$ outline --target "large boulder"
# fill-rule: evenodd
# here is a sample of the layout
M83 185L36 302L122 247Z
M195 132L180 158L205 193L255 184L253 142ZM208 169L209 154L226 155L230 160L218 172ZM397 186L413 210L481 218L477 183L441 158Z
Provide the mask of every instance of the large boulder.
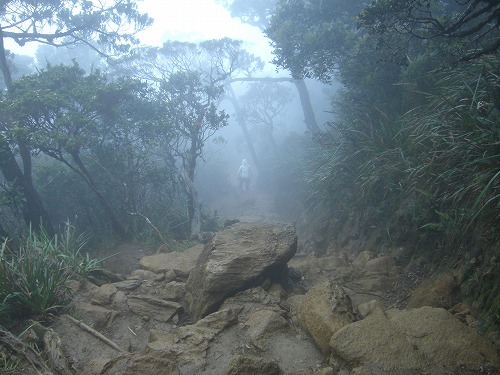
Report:
M381 308L375 309L363 320L349 324L338 330L331 338L329 344L333 354L333 358L347 364L355 374L385 374L418 375L421 370L426 368L424 360L408 341L406 335L398 329L394 323L389 320ZM335 359L329 362L335 363Z
M330 281L328 281L312 288L306 295L301 304L299 314L299 323L312 337L324 354L328 353L329 349L329 343L331 336L341 328L355 321L356 315L349 295L338 285Z
M267 278L276 281L283 281L286 275L288 261L294 256L297 246L297 238L293 226L281 224L249 223L238 223L216 234L211 243L206 244L199 258L186 283L188 308L192 318L196 321L214 311L220 306L225 299L243 290L260 285Z
M448 311L444 309L425 306L421 308L405 310L394 315L391 319L406 336L408 340L441 374L454 374L460 370L476 371L481 368L493 368L500 371L500 358L497 350L492 343L482 336L474 329L464 324Z
M367 318L345 326L333 335L330 341L333 358L351 369L351 373L368 374L418 374L427 373L436 374L479 373L480 368L498 370L500 364L498 354L493 345L471 328L463 324L445 309L426 307L404 311L394 310L384 313L383 309L375 303L359 308Z

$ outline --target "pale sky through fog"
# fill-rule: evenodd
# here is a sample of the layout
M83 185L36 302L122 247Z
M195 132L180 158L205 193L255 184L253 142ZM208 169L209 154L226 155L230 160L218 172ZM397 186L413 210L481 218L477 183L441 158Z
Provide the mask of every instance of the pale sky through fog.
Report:
M249 52L262 58L267 64L271 59L271 48L268 40L258 28L243 23L236 19L231 17L229 11L212 0L144 0L138 2L139 11L148 13L154 20L154 24L146 30L138 34L142 44L154 46L160 46L165 40L173 40L191 42L198 42L211 39L219 39L227 37L244 41L244 46ZM39 44L31 42L20 48L13 40L5 39L6 48L18 54L34 55Z
M212 0L144 0L138 3L140 10L146 12L155 19L153 26L139 35L143 43L150 45L159 45L167 39L183 41L196 42L211 39L219 39L226 37L243 40L247 49L252 53L263 57L267 62L270 58L270 50L269 41L258 28L242 23L238 19L232 18L227 10Z

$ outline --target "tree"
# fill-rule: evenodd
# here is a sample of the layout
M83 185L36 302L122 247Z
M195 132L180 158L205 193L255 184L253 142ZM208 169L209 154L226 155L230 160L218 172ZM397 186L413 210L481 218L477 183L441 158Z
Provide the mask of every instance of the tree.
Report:
M60 48L49 45L40 45L36 51L36 60L39 66L43 67L48 63L54 65L64 64L65 65L71 65L73 61L77 61L79 66L83 68L86 72L90 72L93 69L98 69L103 72L107 71L108 67L104 57L88 46L83 44L84 45L80 45L64 48Z
M1 114L9 121L4 133L16 144L21 145L26 149L20 153L35 154L40 152L62 163L78 174L94 193L111 221L114 232L122 238L129 237L123 221L100 189L98 183L89 171L84 158L89 151L98 149L99 145L109 143L120 144L124 148L132 142L138 143L137 134L140 130L139 124L146 122L155 115L155 111L149 102L143 99L145 95L144 85L136 81L125 79L114 82L107 82L106 77L96 71L86 76L84 71L75 63L71 66L49 66L38 73L24 77L15 82L5 100L0 103ZM24 176L31 181L31 171L25 171ZM135 139L124 143L123 138L130 138L135 133Z
M277 84L272 82L256 82L251 84L249 90L239 99L243 106L243 114L247 120L251 123L254 131L266 142L266 149L269 145L274 153L278 150L273 134L275 127L279 125L279 118L286 106L292 99L292 95L289 89L281 84Z
M8 91L12 88L13 81L7 58L9 53L5 50L4 40L10 38L21 46L30 42L34 42L59 46L68 46L78 44L85 44L107 56L126 52L131 45L137 42L134 37L135 33L150 25L152 21L147 15L138 13L136 2L131 0L114 0L107 2L96 2L84 0L49 0L35 1L7 0L0 3L0 67ZM49 234L53 232L49 217L30 178L31 161L26 152L26 145L19 144L18 149L22 156L23 170L18 166L12 146L6 139L0 137L0 168L4 176L9 182L18 186L25 198L23 209L25 221L37 228L43 223Z
M218 111L215 103L222 93L222 88L204 83L201 78L199 72L187 71L180 71L172 74L162 87L162 92L165 97L167 111L175 124L174 135L169 147L175 157L180 159L181 163L180 178L184 185L187 195L188 214L191 224L191 233L197 235L200 231L201 215L198 195L194 186L194 182L197 160L203 156L204 143L220 128L227 125L227 115L222 111Z
M200 207L194 183L195 172L198 159L203 157L204 143L221 127L227 125L227 115L222 111L217 110L218 101L223 92L223 84L237 69L240 56L240 42L226 39L203 42L199 44L176 42L167 42L160 48L144 48L136 50L134 58L125 62L120 68L123 74L132 74L156 86L170 122L173 126L171 138L163 140L169 151L164 156L179 161L178 176L184 187L186 193L188 213L192 234L197 234L200 230Z
M366 2L349 2L337 0L327 1L314 0L310 1L300 0L279 0L266 32L274 47L274 63L281 67L290 70L297 83L302 82L296 78L307 77L316 79L324 83L331 83L334 77L347 86L346 93L351 96L343 103L350 103L350 108L342 108L343 115L352 114L350 119L358 118L357 124L377 124L384 113L397 112L401 106L399 102L401 87L396 86L400 75L401 67L388 60L383 50L377 50L373 41L364 30L357 30L356 18Z
M268 25L269 19L274 10L276 1L274 0L235 0L233 1L224 1L223 5L231 11L231 15L240 19L244 22L263 29Z
M265 32L272 41L275 57L272 62L280 67L289 70L295 79L306 77L315 78L327 83L331 81L342 60L348 55L356 40L355 25L355 18L361 9L362 2L349 2L338 0L325 1L317 0L308 1L300 0L278 0L276 9Z
M445 1L421 0L408 0L402 1L396 0L382 1L378 0L372 2L364 8L359 17L359 25L378 38L379 44L405 54L410 42L422 43L426 41L430 41L453 46L447 49L454 61L466 61L476 59L483 55L495 53L500 47L500 4L494 0L449 0Z
M114 0L107 2L100 2L81 0L47 0L37 1L5 0L0 8L0 18L1 22L0 39L4 40L8 38L12 39L21 46L31 42L36 42L60 47L71 46L77 44L85 44L101 54L108 56L127 52L132 44L137 44L134 34L152 24L152 19L146 14L142 14L138 12L136 1L128 0Z
M267 29L272 15L275 11L278 1L276 0L262 0L256 1L238 0L232 1L225 1L224 6L231 10L232 15L241 19L242 21L258 27L263 31L267 33ZM307 87L303 79L305 76L284 66L283 67L291 72L294 84L298 92L304 114L304 118L306 126L310 133L314 134L318 133L320 129L317 123L311 103Z

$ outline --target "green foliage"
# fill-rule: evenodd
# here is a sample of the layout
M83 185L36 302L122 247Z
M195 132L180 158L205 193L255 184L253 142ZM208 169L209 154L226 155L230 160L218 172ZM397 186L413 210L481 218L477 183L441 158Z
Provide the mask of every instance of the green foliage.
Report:
M102 268L101 260L91 258L88 252L83 251L87 246L90 239L89 235L84 233L77 235L75 227L68 221L65 225L65 230L59 241L57 235L55 238L55 245L58 249L59 254L58 256L64 263L68 269L77 274L85 277L90 271Z
M498 13L500 7L496 1L463 1L455 0L444 2L428 0L375 0L366 5L358 17L360 26L376 38L379 44L396 51L400 56L405 54L412 46L417 48L424 41L430 41L434 44L440 44L450 57L457 61L469 61L484 55L495 53L500 46L498 42Z
M12 356L7 350L2 347L1 349L0 347L0 372L3 372L1 373L7 375L10 373L17 373L15 372L21 362L21 358Z
M478 264L477 259L474 259L474 267L470 269L468 273L466 270L464 280L461 285L461 291L466 297L476 302L482 312L482 317L483 329L490 330L497 330L500 325L500 263L497 258L500 252L497 241L496 254L491 259L485 258L483 264Z
M388 233L404 233L428 240L434 237L451 249L464 241L471 243L483 233L498 233L499 203L499 107L498 54L484 57L473 62L443 69L452 57L451 50L467 46L474 37L478 42L478 54L487 51L497 32L485 20L499 8L491 2L477 2L471 5L480 11L466 22L459 15L471 4L453 2L446 8L433 1L375 1L349 5L335 6L336 2L279 1L267 32L275 47L275 63L291 71L292 75L313 77L327 82L337 70L345 87L336 98L333 110L337 116L324 133L316 136L317 147L304 172L309 183L305 191L310 208L327 207L333 212L351 217L364 215L365 226L384 226ZM360 28L356 33L352 17L359 14ZM437 36L435 26L450 27ZM389 236L393 241L408 236ZM406 37L420 35L407 43ZM443 41L454 37L455 42Z
M231 11L231 15L241 19L241 21L260 28L263 29L268 25L268 20L275 7L276 0L236 0L232 1L220 0L216 0L221 2Z
M112 231L121 236L125 234L125 223L130 224L128 212L135 212L141 209L141 200L153 175L152 170L157 169L158 158L153 156L160 142L167 142L170 138L170 127L165 124L164 108L152 99L150 90L137 80L125 79L109 81L106 76L97 71L87 74L75 63L70 66L49 66L35 74L23 78L14 84L14 88L0 104L0 113L10 120L6 124L6 134L14 141L34 154L42 152L46 157L36 159L40 168L35 169L35 177L56 223L78 216L85 228L99 233ZM77 174L81 179L79 184L62 166ZM167 163L164 183L168 182L171 165ZM59 163L51 163L49 158Z
M456 1L380 0L361 2L311 1L279 1L266 33L274 43L275 64L290 71L294 77L312 77L328 83L336 73L344 86L335 96L332 110L335 117L322 134L315 134L315 143L296 177L307 181L297 199L301 201L305 195L309 209L326 210L337 219L357 224L356 232L362 236L383 232L385 244L425 249L426 258L439 261L449 255L460 257L483 252L494 245L500 231L500 173L498 168L500 159L500 58L498 54L498 1ZM476 274L463 288L478 291L473 297L498 324L498 289L491 280L498 281L498 270ZM358 26L353 25L357 15Z
M376 111L368 117L358 111L344 111L342 117L345 123L334 124L320 141L316 157L309 168L311 174L310 201L346 212L376 208L371 212L380 214L369 220L401 232L406 227L426 237L437 237L449 248L454 248L464 241L470 242L490 227L495 229L499 214L499 195L496 187L499 182L498 161L500 157L498 142L500 118L497 105L500 95L497 72L499 65L498 57L488 57L452 70L432 73L431 91L422 97L423 104L406 113Z
M361 3L335 0L327 1L309 1L295 0L291 1L279 0L276 5L276 9L266 30L266 34L272 41L275 57L272 62L280 67L290 71L294 78L314 77L328 83L334 75L339 63L349 52L353 44L355 35L355 18L361 9Z
M500 149L498 145L500 115L498 108L500 101L499 79L496 73L500 66L499 56L488 57L458 68L436 74L433 94L428 95L428 103L405 116L405 128L412 141L409 151L412 155L411 166L409 170L410 187L430 192L442 218L455 216L455 222L460 222L462 230L469 230L475 225L484 226L493 225L498 218L500 197L495 187L500 181L497 162L500 158Z
M105 4L82 0L69 1L65 0L22 1L16 0L5 0L0 7L0 18L2 25L2 38L12 38L21 46L30 41L37 41L56 46L64 46L85 43L97 50L99 46L102 51L121 53L128 51L131 45L138 43L133 34L146 28L152 24L152 19L145 14L139 13L136 2L131 0L114 0Z
M5 259L5 278L7 286L13 296L11 303L14 309L22 314L44 316L50 312L55 311L66 302L65 287L70 275L63 261L58 256L58 250L54 240L49 240L45 234L38 235L30 231L18 250L15 254L10 254L9 259Z
M74 228L68 222L66 231L59 241L57 237L51 238L43 231L36 233L30 230L16 251L11 251L5 240L0 255L0 297L3 301L0 305L0 324L5 325L15 316L16 318L28 316L45 316L50 313L55 313L67 303L70 297L67 292L67 284L69 280L77 275L84 275L93 269L100 268L100 261L90 258L87 254L83 254L83 248L86 242L86 236L76 236Z

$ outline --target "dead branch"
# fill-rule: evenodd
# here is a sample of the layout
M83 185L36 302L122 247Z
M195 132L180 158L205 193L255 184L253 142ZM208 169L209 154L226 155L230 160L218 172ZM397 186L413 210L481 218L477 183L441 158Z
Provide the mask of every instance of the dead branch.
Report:
M121 353L126 352L122 349L115 343L97 331L90 327L84 323L68 315L63 315L66 317L76 325L83 330L91 334L112 348L116 350Z
M135 216L139 216L145 219L146 222L151 226L158 236L164 245L166 245L167 242L163 236L158 228L151 222L149 218L144 215L140 213L127 212L129 213L129 215Z
M21 356L27 360L36 371L38 374L45 375L53 375L53 373L49 367L45 363L39 354L31 347L7 331L0 329L0 343L9 350L17 355Z

